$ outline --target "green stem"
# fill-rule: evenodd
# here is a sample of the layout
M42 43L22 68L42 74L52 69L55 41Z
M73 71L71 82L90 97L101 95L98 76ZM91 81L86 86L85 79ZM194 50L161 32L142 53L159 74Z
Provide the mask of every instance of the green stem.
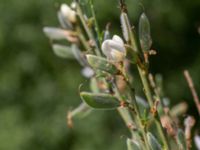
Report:
M95 50L94 48L96 55L101 56L101 54L97 44L93 35L91 31L87 25L87 24L83 15L83 13L79 4L77 2L77 13L85 30L90 40L94 41L95 45Z
M102 41L102 38L100 34L99 26L97 21L96 16L94 9L93 0L90 0L90 2L91 12L94 20L95 26L94 27L98 37L98 41L99 43L97 44L101 45Z
M130 91L130 95L132 100L132 104L135 109L137 122L140 129L142 133L142 135L144 139L145 145L147 150L149 150L149 147L146 135L145 127L144 126L141 119L142 119L142 117L139 111L139 109L138 104L137 104L134 90L129 81L128 80L126 81Z
M134 116L136 116L136 122L139 127L140 131L142 132L142 136L144 140L146 150L150 150L149 147L147 140L147 139L144 127L142 123L141 117L142 118L139 111L139 108L136 101L134 89L131 86L125 74L123 74L123 76L130 90L130 95L132 102L131 100L130 106L131 104L134 109L133 117ZM116 86L115 87L115 93L116 91L118 98L119 96L121 100L121 96Z
M141 121L142 117L141 114L140 114L138 106L136 101L135 94L132 90L132 88L130 89L131 91L131 98L133 102L133 107L134 107L136 112L136 116L137 122L141 132L142 132L142 135L144 139L145 146L147 150L150 150L149 147L146 135L146 133L144 125L142 123L142 119Z
M138 63L137 65L138 71L144 87L145 94L147 98L149 104L152 109L153 107L153 99L150 87L147 76L148 75L147 68L142 69ZM126 27L130 40L131 47L133 48L137 55L139 55L140 50L141 51L137 40L135 32L133 31L132 30L130 23L130 22L126 13L124 12L121 13L124 15L124 19ZM156 123L157 129L162 139L164 145L167 150L169 150L168 143L166 137L165 137L163 128L162 128L160 120L159 115L157 115L158 119L154 117Z
M132 125L134 126L135 122L134 124L133 118L132 118L130 113L128 109L129 108L118 108L118 111L125 123L132 135L133 137L135 132L129 127Z
M152 94L151 91L150 86L147 75L148 73L140 68L141 67L137 66L141 80L142 80L142 83L144 87L144 91L147 98L148 102L150 106L150 108L153 108L154 107ZM155 117L155 121L158 131L158 132L161 138L166 149L169 150L169 146L167 145L169 145L166 137L164 134L165 133L161 125L160 118L159 114L158 113L156 119Z
M148 102L151 108L152 106L153 108L153 100L152 96L151 91L147 77L147 75L146 71L142 70L139 66L137 66L140 77L142 81L142 83L144 87L144 91L147 98Z
M130 128L130 124L131 126L135 126L135 125L134 121L130 113L128 108L118 108L118 111L122 118L126 124L126 125L130 131L133 137L134 135L133 129ZM113 90L114 90L116 95L120 100L121 102L123 100L120 94L120 93L117 88L115 84L113 82Z

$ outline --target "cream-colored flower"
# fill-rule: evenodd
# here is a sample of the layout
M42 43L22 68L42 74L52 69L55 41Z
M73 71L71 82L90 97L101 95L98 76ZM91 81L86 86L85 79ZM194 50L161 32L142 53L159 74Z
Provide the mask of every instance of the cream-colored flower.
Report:
M105 40L102 45L102 50L104 54L108 59L119 62L120 61L124 60L124 59L126 55L126 51L123 40L118 36L116 35L114 35L112 39Z
M67 4L62 4L60 8L60 11L64 17L68 19L70 22L75 23L76 21L76 12L70 8Z

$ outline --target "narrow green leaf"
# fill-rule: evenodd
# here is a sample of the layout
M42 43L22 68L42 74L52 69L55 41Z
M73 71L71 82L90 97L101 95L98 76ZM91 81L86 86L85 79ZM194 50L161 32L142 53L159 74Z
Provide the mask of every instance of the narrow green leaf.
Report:
M144 14L146 13L142 13L141 17L140 15L139 26L139 36L141 47L143 51L148 51L150 48L152 44L152 42L150 30L150 24L148 19L146 15Z
M177 142L180 150L187 150L187 146L185 137L184 132L180 129L178 129L177 136Z
M90 114L90 113L92 109L86 104L82 102L79 106L72 110L68 111L67 118L67 123L70 128L74 127L73 126L73 119L77 117L82 118L83 118Z
M109 94L97 94L86 92L81 92L80 95L82 100L90 106L90 107L98 109L114 109L119 107L120 105L120 103L117 98Z
M74 56L79 63L80 65L84 66L88 66L88 64L84 54L83 54L76 44L72 44L71 46L72 52L74 55Z
M140 144L139 146L139 142L138 144L137 142L130 139L127 139L127 146L128 150L142 150Z
M145 101L142 97L136 95L136 100L139 110L141 113L142 114L147 115L143 113L145 112L145 111L149 109L149 106L147 102L146 103L146 99Z
M76 116L81 118L84 117L89 114L90 111L91 113L91 108L86 104L82 102L79 106L75 108L71 111L69 112L71 116L69 117L76 117Z
M131 63L136 64L138 60L138 54L134 51L136 50L134 50L130 47L126 46L126 54L127 52L126 57Z
M122 12L120 16L120 20L123 33L123 36L126 41L127 42L129 43L130 42L134 52L137 53L138 51L137 44L135 38L136 40L135 34L133 29L132 31L132 27L129 20L127 13L123 12Z
M119 71L113 64L104 58L93 55L86 55L88 63L89 63L89 65L95 69L97 69L107 72L111 74L117 74Z
M124 39L128 42L130 39L130 33L131 31L130 30L131 28L128 17L126 13L122 12L120 16L120 20L123 33L123 35Z
M99 91L100 91L98 87L97 78L94 77L90 79L90 88L93 93L99 93Z
M57 44L55 44L51 47L53 47L53 50L56 56L57 55L58 57L67 58L74 58L73 51L72 53L71 47L61 45Z
M162 150L162 147L161 146L155 137L149 132L148 131L147 136L148 142L150 146L151 150Z

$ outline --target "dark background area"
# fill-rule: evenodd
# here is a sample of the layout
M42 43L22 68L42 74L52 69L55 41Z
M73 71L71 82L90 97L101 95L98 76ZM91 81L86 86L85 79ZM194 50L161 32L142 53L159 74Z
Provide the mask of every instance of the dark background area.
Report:
M80 120L75 120L75 126L73 130L66 127L66 114L69 109L77 106L81 101L78 94L78 88L79 84L85 81L80 72L80 67L77 62L58 58L53 54L49 40L44 35L42 31L43 26L59 26L57 19L56 12L60 4L65 2L68 3L71 1L55 0L1 0L0 5L0 110L0 150L62 150L100 150L104 149L109 150L120 150L125 149L125 141L128 134L123 123L116 112L110 111L103 112L99 111L92 112L90 116ZM157 50L158 55L151 57L151 71L154 73L159 73L163 74L166 93L171 100L171 104L175 104L184 100L188 102L190 107L188 113L197 116L197 112L189 90L182 73L184 69L189 69L193 78L197 90L200 95L200 37L198 30L200 23L200 0L184 0L180 1L176 0L146 0L142 1L136 0L127 0L130 18L132 23L137 27L139 17L143 10L141 3L144 5L145 11L150 21L153 41L153 49ZM103 29L108 21L112 23L111 29L113 34L121 34L119 19L118 0L95 0L95 5L97 16L101 29Z

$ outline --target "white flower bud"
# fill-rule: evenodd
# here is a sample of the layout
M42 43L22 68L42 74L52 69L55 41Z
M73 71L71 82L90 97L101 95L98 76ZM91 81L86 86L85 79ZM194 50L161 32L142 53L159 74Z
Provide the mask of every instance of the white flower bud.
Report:
M91 78L94 74L94 72L90 67L86 67L81 70L83 71L81 71L83 76L87 78Z
M125 49L123 40L118 36L116 35L114 35L111 41L109 38L109 40L105 40L102 45L102 50L104 54L105 54L107 58L112 60L115 61L121 61L125 58L126 54L126 49Z
M62 4L60 8L60 10L63 16L71 22L74 23L76 22L76 12L70 8L67 4Z
M77 4L75 3L77 2L72 2L71 4L71 8L74 9L76 9Z
M200 150L200 136L196 135L194 138L194 140L197 150Z

